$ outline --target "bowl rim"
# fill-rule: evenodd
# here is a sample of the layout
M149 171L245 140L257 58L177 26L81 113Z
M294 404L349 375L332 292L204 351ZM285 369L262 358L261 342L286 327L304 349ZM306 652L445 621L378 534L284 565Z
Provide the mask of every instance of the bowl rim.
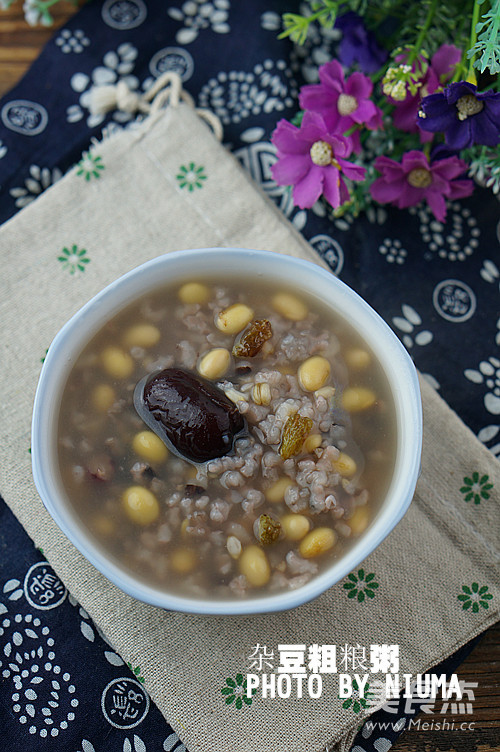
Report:
M411 502L419 474L422 442L422 407L417 372L408 353L390 327L363 298L328 270L310 261L277 252L238 248L212 247L173 251L151 259L120 276L91 298L59 329L50 346L43 364L34 400L32 422L32 468L35 485L46 508L62 531L83 555L109 580L126 593L143 602L169 610L206 615L238 615L275 612L290 609L314 599L345 577L375 550L405 514ZM83 527L63 497L61 481L53 477L53 469L57 473L57 449L54 430L59 412L59 387L65 383L72 364L90 338L114 315L143 294L166 283L169 267L179 281L193 275L188 271L213 265L218 258L226 274L228 269L241 270L241 264L251 264L255 277L269 275L269 269L258 271L265 266L273 265L272 279L286 279L284 286L300 287L343 315L345 307L356 320L350 322L366 340L379 361L389 382L396 409L398 443L394 474L385 498L370 525L349 550L320 574L298 589L277 594L237 599L214 600L193 598L169 593L135 578L106 556L102 548ZM360 329L360 323L377 333L377 341L373 344ZM335 303L317 291L330 287ZM94 321L91 336L82 324Z

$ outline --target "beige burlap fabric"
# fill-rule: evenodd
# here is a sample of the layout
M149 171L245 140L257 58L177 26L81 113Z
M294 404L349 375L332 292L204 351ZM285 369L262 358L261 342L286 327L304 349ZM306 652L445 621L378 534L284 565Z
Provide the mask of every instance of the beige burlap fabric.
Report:
M339 583L315 601L289 612L245 618L214 618L164 612L131 599L108 582L70 544L46 512L33 486L29 454L31 409L42 357L58 329L80 306L107 283L138 264L166 251L191 247L238 246L279 251L311 259L315 253L248 180L243 171L187 105L181 104L151 118L137 129L121 133L101 143L84 162L0 229L2 272L0 283L1 349L1 420L3 439L0 451L0 492L38 546L42 547L53 567L126 661L141 666L148 692L191 751L222 752L231 749L255 752L320 752L327 744L345 750L367 710L342 707L335 675L325 676L321 698L264 699L257 694L250 705L226 704L221 690L229 678L248 673L250 654L258 644L276 652L278 644L400 645L401 672L417 673L432 666L496 621L500 599L497 572L499 465L427 384L422 382L425 427L422 473L411 509L390 536L356 571L353 579ZM490 483L489 497L476 504L464 500L464 478L469 478L475 491ZM348 581L361 593L374 581L373 598L349 598Z

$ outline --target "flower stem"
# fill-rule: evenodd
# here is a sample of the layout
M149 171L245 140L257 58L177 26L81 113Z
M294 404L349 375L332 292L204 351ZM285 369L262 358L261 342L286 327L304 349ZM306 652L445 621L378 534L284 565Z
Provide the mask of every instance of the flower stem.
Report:
M472 49L475 45L477 40L477 33L476 29L479 19L481 0L474 0L473 10L471 24L469 44L468 49ZM467 75L467 81L470 83L477 84L477 81L474 69L474 64L476 56L475 52L470 59Z
M432 0L424 23L406 63L411 66L415 59L419 54L428 31L430 27L438 5L438 0Z
M52 6L56 4L60 0L40 0L37 4L37 9L41 12L45 11Z

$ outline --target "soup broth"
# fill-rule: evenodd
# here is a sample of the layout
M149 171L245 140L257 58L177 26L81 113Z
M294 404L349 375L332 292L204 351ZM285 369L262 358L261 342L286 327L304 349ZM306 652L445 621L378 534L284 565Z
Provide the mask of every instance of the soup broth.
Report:
M70 504L103 549L133 575L165 591L196 598L241 598L273 594L300 587L337 560L369 525L387 491L394 468L396 440L395 410L386 376L367 345L349 323L319 301L297 289L280 288L257 279L217 278L165 285L128 305L102 327L77 358L63 391L59 415L58 454L61 479ZM231 420L221 434L219 417L210 423L204 419L218 401ZM195 409L198 423L190 421Z

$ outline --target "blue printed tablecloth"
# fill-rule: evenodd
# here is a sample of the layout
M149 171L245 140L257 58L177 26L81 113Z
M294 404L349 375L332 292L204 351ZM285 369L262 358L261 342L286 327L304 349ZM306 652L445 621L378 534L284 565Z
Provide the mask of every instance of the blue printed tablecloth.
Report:
M289 191L273 183L270 168L276 157L269 138L279 118L295 115L300 85L315 80L318 65L335 55L337 31L316 31L301 50L278 38L281 13L299 4L283 0L269 5L260 0L243 4L227 0L107 0L90 3L57 32L23 80L0 101L0 222L4 222L61 177L79 159L94 137L128 125L133 115L116 110L105 117L89 114L90 87L124 80L132 91L144 92L164 70L177 71L198 105L216 112L224 127L224 140L249 173L326 260L334 273L359 292L386 320L406 346L420 370L491 452L500 456L500 227L498 202L491 192L478 188L470 199L449 204L446 223L437 222L425 206L403 211L374 205L363 217L330 219L319 205L307 211L293 207ZM4 747L16 750L77 750L81 752L139 752L156 749L183 751L184 745L146 695L140 666L127 666L64 587L4 503L0 499L0 721ZM376 719L394 724L382 733L364 726L353 745L356 752L387 749L406 724L403 703L397 715L380 712ZM436 671L452 671L471 649L468 645Z

